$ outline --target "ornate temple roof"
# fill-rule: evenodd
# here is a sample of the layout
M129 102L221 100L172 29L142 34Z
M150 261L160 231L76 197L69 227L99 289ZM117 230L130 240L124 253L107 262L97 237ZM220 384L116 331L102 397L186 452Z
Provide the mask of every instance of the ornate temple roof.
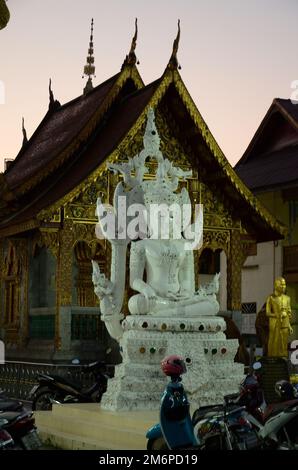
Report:
M281 189L289 188L298 185L298 165L296 159L298 155L298 106L289 99L283 99L275 98L273 102L256 132L247 149L244 154L235 167L235 171L252 191L257 192L267 191L278 188Z
M42 180L50 172L59 166L72 155L76 148L86 139L120 93L120 89L130 80L130 92L141 86L140 81L137 86L138 80L133 81L134 76L137 77L136 71L131 77L124 71L117 74L96 87L87 94L82 95L64 105L48 111L36 130L25 146L23 146L16 158L11 164L5 174L5 179L10 190L20 194L31 188L35 181Z
M219 147L185 87L178 70L176 38L174 43L172 57L161 78L144 87L135 65L135 56L132 64L128 61L124 63L121 72L87 93L61 107L49 111L29 141L24 146L14 162L2 178L2 216L0 220L0 234L10 234L31 229L39 225L42 211L50 207L54 211L74 198L83 186L90 184L99 174L99 167L107 158L120 156L146 121L148 108L160 109L166 112L174 123L176 137L192 156L192 164L198 171L200 180L208 185L210 189L226 200L235 215L244 214L258 241L264 241L282 238L285 229L262 205L245 185L233 169Z

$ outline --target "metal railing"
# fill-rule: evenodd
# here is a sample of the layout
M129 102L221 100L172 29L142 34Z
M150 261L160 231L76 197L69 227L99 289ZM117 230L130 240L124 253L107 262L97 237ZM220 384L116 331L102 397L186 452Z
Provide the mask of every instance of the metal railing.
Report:
M38 383L37 378L38 374L53 374L58 375L81 385L86 388L90 386L94 383L94 377L92 373L83 373L82 370L83 365L61 364L52 364L38 363L22 362L6 361L5 364L0 364L0 390L3 390L8 397L24 400L28 400L28 395L33 385ZM107 365L109 372L113 371L113 365Z

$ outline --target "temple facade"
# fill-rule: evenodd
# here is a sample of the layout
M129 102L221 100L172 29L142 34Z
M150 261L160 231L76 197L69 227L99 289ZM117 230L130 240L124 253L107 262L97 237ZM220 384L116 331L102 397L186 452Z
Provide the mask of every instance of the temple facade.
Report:
M195 254L196 278L201 280L221 269L219 262L220 253L224 253L226 268L221 282L222 310L241 313L241 272L245 260L259 242L270 242L282 239L284 228L246 186L228 162L197 108L185 86L178 70L177 53L179 38L175 40L171 58L161 77L146 86L137 70L135 53L136 35L133 39L131 49L118 73L96 87L92 85L93 65L93 38L91 34L89 53L85 70L88 80L83 95L63 105L56 100L50 87L49 110L29 140L24 129L24 143L19 153L0 177L0 332L6 346L6 357L45 360L63 360L79 355L92 360L103 354L111 340L100 318L100 307L93 290L91 260L97 260L102 271L109 275L111 253L107 241L97 239L95 233L97 196L109 204L120 176L109 173L106 164L121 162L135 155L142 149L147 112L150 107L154 109L163 155L185 170L192 170L192 175L179 185L186 185L193 204L204 204L204 240L202 248ZM150 179L150 165L153 173L155 163L151 162L146 176Z

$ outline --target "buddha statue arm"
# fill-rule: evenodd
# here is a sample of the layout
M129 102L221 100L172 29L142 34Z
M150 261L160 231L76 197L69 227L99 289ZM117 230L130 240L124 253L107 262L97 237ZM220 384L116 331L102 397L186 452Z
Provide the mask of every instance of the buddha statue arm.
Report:
M287 312L290 322L292 319L292 315L291 304L291 300L289 296L288 297L287 308Z
M270 295L267 299L266 304L266 313L267 317L276 318L276 314L273 311L272 304L272 300Z
M179 272L179 276L180 290L181 294L192 295L194 294L195 290L194 267L194 258L192 249L185 251L185 257Z
M291 325L293 318L291 307L291 300L289 296L287 298L287 302L286 313L288 317L289 323L289 331L291 335L293 333L293 329Z
M143 277L146 263L146 256L144 247L140 245L140 242L131 242L130 263L130 287L144 295L148 299L157 297L154 289L150 285L143 281Z

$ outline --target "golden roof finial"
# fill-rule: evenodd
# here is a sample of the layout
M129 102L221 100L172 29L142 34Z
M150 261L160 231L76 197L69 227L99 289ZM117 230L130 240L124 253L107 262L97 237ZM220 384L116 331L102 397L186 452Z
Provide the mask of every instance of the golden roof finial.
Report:
M181 67L178 62L177 55L178 50L179 46L180 36L180 19L178 19L178 30L177 35L173 43L173 47L172 54L169 61L168 65L168 69L169 68L173 70L178 69L176 68L181 69Z
M93 37L93 33L94 21L92 17L91 26L91 30L89 46L87 60L87 62L84 68L84 74L82 78L84 78L84 75L88 77L88 79L86 85L84 89L84 95L93 89L92 76L96 77L95 76L94 55Z
M23 147L26 143L27 145L28 140L26 131L24 123L24 117L22 117L22 125L23 141L22 145Z
M57 100L55 100L53 91L52 90L52 81L50 77L49 82L49 109L50 111L58 109L61 106L59 101Z
M136 63L139 64L139 60L138 62L137 59L135 52L136 47L137 43L138 31L138 21L136 17L135 22L135 33L132 39L131 45L129 53L126 57L122 66L122 68L126 65L135 65Z
M49 82L49 107L54 104L54 97L53 92L51 86L52 82L50 77Z

